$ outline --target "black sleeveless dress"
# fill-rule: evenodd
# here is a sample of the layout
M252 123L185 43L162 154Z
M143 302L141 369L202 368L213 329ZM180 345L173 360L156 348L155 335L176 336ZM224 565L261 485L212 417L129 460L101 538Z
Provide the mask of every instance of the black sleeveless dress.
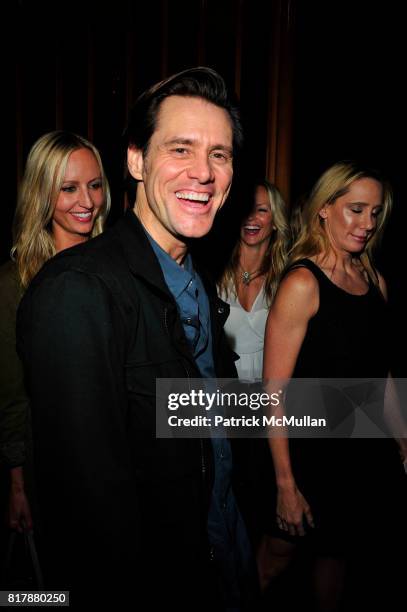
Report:
M380 539L385 542L391 529L398 538L404 537L407 514L407 480L395 441L390 438L349 438L337 439L290 439L290 453L294 476L298 486L311 507L316 527L308 532L309 538L320 553L337 555L345 552L358 540L363 547L374 540L377 546ZM318 266L308 259L295 262L294 267L306 267L317 279L319 287L319 310L310 321L297 361L293 378L386 378L389 370L389 338L387 305L380 291L370 282L367 294L359 295L350 294L331 282Z

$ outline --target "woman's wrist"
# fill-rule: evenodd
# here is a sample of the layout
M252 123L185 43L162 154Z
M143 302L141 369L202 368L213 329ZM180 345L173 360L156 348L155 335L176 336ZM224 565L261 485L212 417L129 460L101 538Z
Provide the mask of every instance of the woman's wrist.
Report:
M291 491L295 489L296 488L296 484L293 476L283 476L285 477L281 477L277 478L277 489L280 491Z
M14 492L19 492L24 491L24 482L23 469L21 465L17 467L11 468L10 472L10 476L11 488Z

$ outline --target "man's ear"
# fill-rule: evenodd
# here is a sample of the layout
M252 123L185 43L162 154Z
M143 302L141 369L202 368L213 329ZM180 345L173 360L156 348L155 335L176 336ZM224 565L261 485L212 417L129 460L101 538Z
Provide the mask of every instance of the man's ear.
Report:
M134 147L129 147L127 151L127 163L129 172L134 179L141 181L143 180L144 159L142 150Z

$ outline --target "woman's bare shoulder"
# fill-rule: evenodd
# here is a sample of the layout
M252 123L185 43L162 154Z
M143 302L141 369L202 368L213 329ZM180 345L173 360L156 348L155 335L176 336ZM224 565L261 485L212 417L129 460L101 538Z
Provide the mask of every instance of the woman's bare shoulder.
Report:
M288 271L281 283L281 287L285 285L287 290L294 291L302 295L309 295L318 290L318 282L311 270L304 266L297 266Z
M302 312L308 317L314 316L318 310L319 304L319 287L317 279L309 269L303 266L299 266L290 270L284 277L280 284L273 307L277 305L281 307L289 305L291 309Z

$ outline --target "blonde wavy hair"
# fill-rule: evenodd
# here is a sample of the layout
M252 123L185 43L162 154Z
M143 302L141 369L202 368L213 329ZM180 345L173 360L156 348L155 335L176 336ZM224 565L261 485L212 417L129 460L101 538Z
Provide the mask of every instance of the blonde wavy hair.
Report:
M323 173L314 186L302 212L302 226L299 234L289 253L288 266L301 259L323 254L325 259L331 251L331 245L319 212L326 206L334 204L337 199L347 193L354 182L363 178L372 178L381 184L383 192L382 203L383 207L378 217L376 229L363 251L358 257L371 280L378 286L378 277L372 263L373 254L379 243L392 208L392 192L390 186L379 174L376 170L362 167L351 161L342 161L333 165Z
M60 190L63 183L68 159L72 152L84 148L89 149L94 155L100 168L104 200L98 216L95 221L91 235L93 237L101 233L110 208L110 191L100 155L95 146L83 137L66 131L54 131L44 135L36 141L29 152L21 185L13 225L13 246L11 250L11 257L16 263L19 276L23 287L27 287L30 282L47 260L54 256L56 252L52 232L52 220L55 207Z
M260 267L261 274L265 274L266 276L264 289L268 306L270 307L275 295L282 274L285 268L287 261L287 256L290 240L290 232L287 207L280 192L275 185L264 179L263 181L256 183L256 188L261 186L265 188L268 195L272 216L273 223L276 229L271 235L268 247ZM231 257L219 282L219 289L227 298L231 292L236 296L236 278L238 273L241 244L239 240L233 250Z

